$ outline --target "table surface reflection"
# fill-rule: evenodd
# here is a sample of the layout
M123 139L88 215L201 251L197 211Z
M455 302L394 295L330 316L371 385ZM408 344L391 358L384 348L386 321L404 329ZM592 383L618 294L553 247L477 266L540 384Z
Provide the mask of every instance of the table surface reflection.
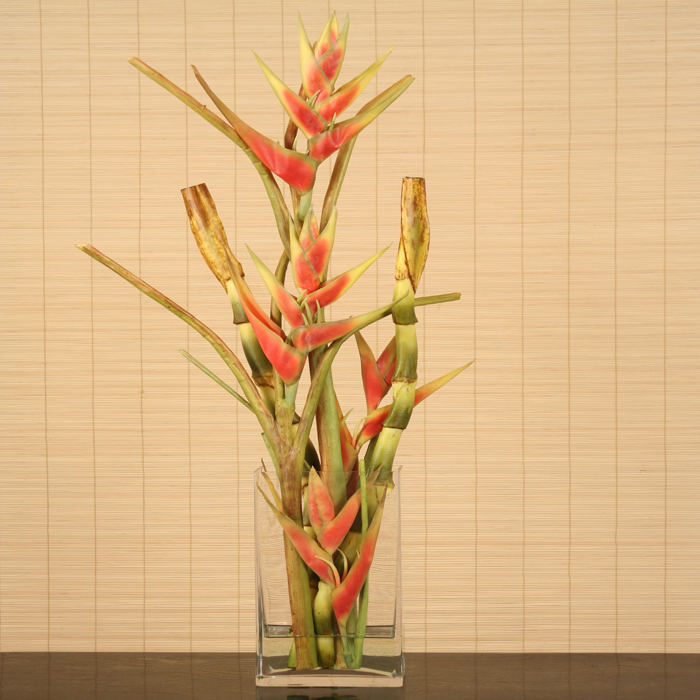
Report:
M700 654L407 654L406 686L402 689L256 689L254 682L255 658L253 654L91 653L7 653L0 655L0 697L4 700L79 700L83 699L116 700L236 699L289 700L331 699L336 700L464 699L489 700L531 699L536 700L698 700L700 696Z

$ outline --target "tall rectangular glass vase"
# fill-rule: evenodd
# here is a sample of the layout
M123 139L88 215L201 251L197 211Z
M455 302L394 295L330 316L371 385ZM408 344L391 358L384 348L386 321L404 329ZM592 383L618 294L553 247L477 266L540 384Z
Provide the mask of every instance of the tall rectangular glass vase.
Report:
M387 489L375 551L365 584L356 599L344 629L332 618L332 627L320 630L317 618L314 639L303 639L317 649L318 665L312 668L296 668L295 641L290 607L282 527L261 492L269 493L269 479L277 489L275 474L269 471L264 479L260 469L255 474L255 531L257 607L257 661L256 682L257 686L300 687L399 687L403 685L405 667L402 644L401 602L400 519L400 469L393 471L393 487ZM353 553L357 554L362 545L358 514L354 527L332 557L341 583L351 570ZM326 584L310 571L309 585L312 604ZM307 530L313 538L313 530L307 526ZM332 594L333 584L325 593Z

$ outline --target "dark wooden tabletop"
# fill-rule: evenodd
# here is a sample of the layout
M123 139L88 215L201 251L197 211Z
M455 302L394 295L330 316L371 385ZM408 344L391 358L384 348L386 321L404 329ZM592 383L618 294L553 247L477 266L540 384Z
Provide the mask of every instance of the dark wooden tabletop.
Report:
M700 700L700 654L523 654L407 654L406 686L402 689L256 689L254 680L255 658L253 654L57 653L7 653L0 655L0 697L4 700L78 700L85 699L114 700L229 699L306 700L320 698L339 700L460 699L491 700Z

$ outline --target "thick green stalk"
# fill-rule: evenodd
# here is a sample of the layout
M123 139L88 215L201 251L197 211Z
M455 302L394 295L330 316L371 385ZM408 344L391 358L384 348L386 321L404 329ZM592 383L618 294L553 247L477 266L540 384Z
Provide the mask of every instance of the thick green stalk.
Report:
M337 409L337 401L333 385L331 370L329 369L321 391L316 414L317 432L321 466L321 476L333 502L335 510L339 512L346 500L346 482L341 449L339 416ZM309 365L312 376L317 369L320 359L323 354L323 348L318 348L309 354Z
M352 667L359 668L362 663L364 641L366 632L369 597L369 573L362 588L359 600L359 608L355 630L354 653ZM359 460L359 469L361 496L361 531L363 540L366 534L369 522L365 460Z
M306 669L318 666L318 660L309 575L307 567L289 538L285 536L284 541L289 598L297 669ZM294 413L293 397L295 393L290 386L288 400L284 398L278 400L276 418L282 441L283 454L280 460L280 485L282 501L285 514L299 526L303 526L301 499L302 484L301 473L297 468L294 446L295 438L292 426Z

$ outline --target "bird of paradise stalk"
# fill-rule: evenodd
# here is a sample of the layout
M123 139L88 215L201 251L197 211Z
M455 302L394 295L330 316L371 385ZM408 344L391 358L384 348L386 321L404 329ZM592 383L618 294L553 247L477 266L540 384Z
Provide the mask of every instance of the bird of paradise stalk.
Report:
M184 350L183 354L250 410L261 424L262 436L278 477L279 492L264 472L269 494L263 494L284 532L285 555L294 642L289 663L298 669L318 667L360 667L368 612L368 576L378 538L386 494L392 487L392 464L402 433L409 423L413 407L466 368L471 362L417 388L416 307L455 300L460 294L415 297L428 254L429 231L423 178L403 178L401 206L401 229L392 301L377 309L337 321L325 321L324 309L346 292L386 249L330 280L326 278L338 220L336 205L357 135L405 91L414 78L408 74L365 104L354 116L340 121L340 116L362 92L387 57L388 52L359 75L338 88L335 84L345 53L349 21L340 29L334 13L313 45L299 19L299 36L302 85L297 93L289 88L257 57L266 78L290 118L281 146L241 120L214 92L193 66L195 76L222 116L217 115L137 57L129 62L198 113L242 149L258 172L270 201L283 249L274 273L251 249L249 253L272 298L270 313L265 312L247 286L242 266L232 252L213 199L205 183L181 190L191 228L204 260L227 293L241 339L248 369L219 335L184 308L89 244L77 246L196 329L216 350L237 380L242 395ZM356 339L368 412L354 435L348 429L333 384L331 366L340 347L350 336ZM376 359L360 330L391 314L395 334ZM312 198L318 164L335 153L335 161L318 221L313 209ZM301 413L296 413L297 384L308 359L311 381ZM285 280L290 262L296 294L287 290ZM277 177L290 186L289 205L282 194ZM391 387L393 399L383 406L378 405ZM315 419L318 447L310 438Z

